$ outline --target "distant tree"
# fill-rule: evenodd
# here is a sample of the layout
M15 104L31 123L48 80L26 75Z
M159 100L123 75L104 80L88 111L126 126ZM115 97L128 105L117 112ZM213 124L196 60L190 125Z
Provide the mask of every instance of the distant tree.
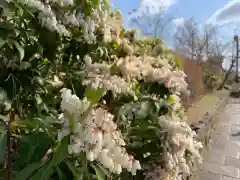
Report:
M139 29L144 36L148 36L161 38L162 39L166 38L165 33L170 31L169 27L170 29L172 22L173 18L174 19L172 16L165 14L165 7L163 6L161 7L160 7L158 12L156 13L151 13L151 12L150 8L146 8L145 10L140 13L135 10L134 9L130 14L129 26L135 28Z
M210 25L206 25L202 27L192 18L191 18L187 20L182 24L183 25L178 26L176 32L174 36L174 45L177 52L184 55L191 59L197 61L195 62L200 63L206 60L210 57L221 57L223 56L222 52L227 48L229 44L227 43L222 42L220 38L219 39L218 28Z
M229 78L229 77L233 71L234 69L235 66L236 68L236 61L235 52L234 54L235 50L234 43L232 43L232 55L228 57L225 57L225 61L230 61L230 65L227 70L224 69L225 74L222 82L219 87L219 89L222 89L225 85Z

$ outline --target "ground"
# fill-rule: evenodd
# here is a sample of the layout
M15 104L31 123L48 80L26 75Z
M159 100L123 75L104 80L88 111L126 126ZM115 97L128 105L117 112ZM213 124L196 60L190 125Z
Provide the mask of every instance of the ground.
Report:
M229 99L229 101L219 118L219 124L215 132L214 132L212 140L208 149L204 152L203 157L204 160L198 175L196 179L199 180L240 180L240 99Z
M196 102L195 101L191 107L189 107L186 113L187 119L189 124L194 123L198 121L207 113L208 113L213 109L215 105L217 105L221 98L223 92L221 91L215 91L217 92L212 92L202 96ZM199 118L196 118L197 117Z

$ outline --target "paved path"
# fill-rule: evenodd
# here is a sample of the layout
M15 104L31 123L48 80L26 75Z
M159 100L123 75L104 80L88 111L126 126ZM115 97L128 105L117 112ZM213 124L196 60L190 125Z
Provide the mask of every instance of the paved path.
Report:
M240 99L229 99L229 101L225 108L224 112L220 115L219 120L219 124L216 131L215 131L210 145L208 150L203 154L204 161L199 174L197 180L240 180Z

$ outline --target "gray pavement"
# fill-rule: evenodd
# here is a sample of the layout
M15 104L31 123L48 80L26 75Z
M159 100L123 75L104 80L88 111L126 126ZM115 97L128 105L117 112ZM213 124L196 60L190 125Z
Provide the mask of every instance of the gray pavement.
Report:
M240 99L231 99L230 97L229 101L221 115L219 117L219 123L216 130L213 134L213 137L209 146L209 149L204 152L203 157L203 164L200 169L199 173L196 179L199 180L240 180Z

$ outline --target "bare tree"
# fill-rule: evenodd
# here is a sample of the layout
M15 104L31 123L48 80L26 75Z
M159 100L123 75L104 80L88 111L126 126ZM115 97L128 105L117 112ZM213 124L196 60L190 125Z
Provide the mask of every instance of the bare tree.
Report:
M151 8L147 8L139 14L134 9L130 14L130 19L129 26L136 28L140 30L144 36L148 36L161 38L164 39L164 37L168 37L163 34L167 31L169 32L170 30L169 28L174 18L171 16L165 14L165 7L163 6L161 7L160 7L158 12L153 14L150 9Z
M226 72L222 82L219 87L219 90L222 89L229 78L230 75L233 70L233 69L236 65L235 66L236 62L236 58L233 58L231 61L230 67L229 68Z
M178 26L176 32L174 36L174 43L177 53L183 54L189 58L190 58L194 59L195 55L195 47L196 49L195 38L197 33L196 24L193 20L194 19L190 19L185 21L184 22L181 26Z
M224 43L220 41L218 34L218 30L215 26L205 25L204 27L200 28L196 21L195 22L193 18L189 18L191 19L186 20L182 25L178 27L174 37L174 42L175 48L177 52L180 51L180 54L183 54L189 58L196 61L197 63L201 63L202 61L206 60L210 57L221 57L222 55L222 51L228 46L224 44Z
M219 87L219 89L222 89L227 81L228 81L230 74L233 72L234 68L235 66L236 68L236 61L237 57L236 59L235 54L236 49L234 45L234 42L232 42L232 46L229 46L232 48L232 52L231 56L226 57L228 56L226 56L225 59L226 61L230 61L230 65L228 69L227 70L223 69L225 73L223 80Z

